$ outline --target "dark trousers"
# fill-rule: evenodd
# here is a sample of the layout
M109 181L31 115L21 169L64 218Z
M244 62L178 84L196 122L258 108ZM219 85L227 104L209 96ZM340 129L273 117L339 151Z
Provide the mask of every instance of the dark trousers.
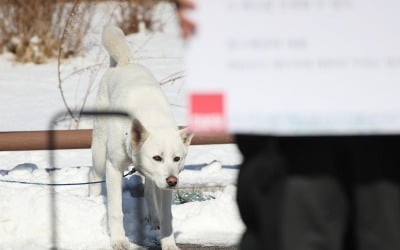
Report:
M237 143L245 159L239 172L237 200L242 218L247 228L239 245L242 250L264 249L269 250L344 250L400 250L400 136L297 137L278 137L237 135Z

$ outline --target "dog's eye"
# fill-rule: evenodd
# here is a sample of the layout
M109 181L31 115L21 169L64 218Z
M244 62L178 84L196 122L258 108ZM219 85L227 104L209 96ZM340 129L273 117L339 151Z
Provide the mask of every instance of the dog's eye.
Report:
M180 161L181 158L177 156L175 157L174 157L173 161L176 162Z
M162 157L158 155L154 156L153 155L153 160L158 161L158 162L162 161Z

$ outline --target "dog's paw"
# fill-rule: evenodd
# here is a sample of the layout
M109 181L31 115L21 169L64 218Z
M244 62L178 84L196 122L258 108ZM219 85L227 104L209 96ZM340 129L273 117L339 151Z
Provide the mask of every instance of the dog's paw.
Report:
M180 250L180 248L176 245L175 240L172 235L161 239L161 244L162 250Z
M143 247L130 242L129 241L127 238L123 238L125 239L121 239L112 241L112 250L144 250L147 249Z
M129 250L130 248L130 244L128 239L120 239L118 240L113 240L112 243L112 249L115 250Z
M147 248L141 246L135 245L130 249L135 250L147 250Z
M162 249L163 250L181 250L178 246L174 245L170 245L164 246L163 244Z

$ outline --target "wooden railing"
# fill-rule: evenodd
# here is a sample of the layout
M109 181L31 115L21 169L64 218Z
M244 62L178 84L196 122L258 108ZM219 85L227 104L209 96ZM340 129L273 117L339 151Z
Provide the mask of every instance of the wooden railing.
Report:
M34 150L65 149L76 149L89 148L91 147L92 133L92 129L81 129L79 130L59 130L37 131L27 131L5 132L0 132L0 151L11 151ZM234 137L229 134L196 134L192 140L191 145L220 144L234 143Z

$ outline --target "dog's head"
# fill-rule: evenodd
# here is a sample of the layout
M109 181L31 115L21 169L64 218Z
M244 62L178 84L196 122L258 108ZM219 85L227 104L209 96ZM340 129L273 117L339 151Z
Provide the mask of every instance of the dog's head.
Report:
M166 129L162 128L150 131L143 126L139 120L135 119L132 124L131 135L130 141L132 150L132 158L136 164L135 168L147 178L149 178L160 188L172 188L176 186L178 182L178 174L183 168L189 145L193 136L186 128L178 130L179 129Z

